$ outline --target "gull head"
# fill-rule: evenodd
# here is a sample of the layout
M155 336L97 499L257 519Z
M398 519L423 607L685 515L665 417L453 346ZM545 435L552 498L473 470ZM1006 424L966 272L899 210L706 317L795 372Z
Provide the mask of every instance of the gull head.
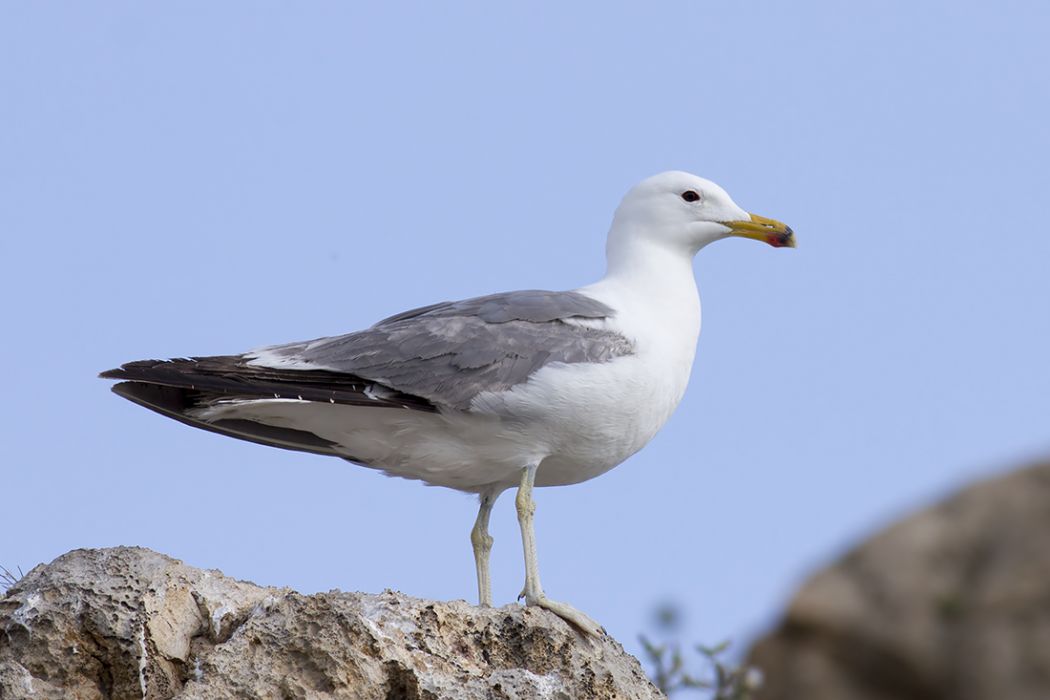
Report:
M795 247L795 237L790 227L778 221L747 212L737 205L721 187L706 179L681 171L669 171L647 178L632 188L624 197L615 214L610 237L625 237L641 239L691 255L712 241L734 236L749 238L765 242L775 247Z

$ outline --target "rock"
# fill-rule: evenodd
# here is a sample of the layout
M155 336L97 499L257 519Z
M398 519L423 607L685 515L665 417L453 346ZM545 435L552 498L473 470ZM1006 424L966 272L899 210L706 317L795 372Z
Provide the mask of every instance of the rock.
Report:
M1044 464L972 486L941 504L894 525L807 582L796 595L778 629L755 645L748 662L764 670L766 682L755 700L1041 700L1050 699L1050 464Z
M80 699L171 698L303 698L404 699L537 698L563 699L663 697L644 675L637 661L611 639L589 640L548 611L514 606L484 610L461 601L443 603L423 600L388 591L378 595L334 591L309 596L234 580L216 571L203 571L144 548L77 550L34 569L0 598L0 698Z

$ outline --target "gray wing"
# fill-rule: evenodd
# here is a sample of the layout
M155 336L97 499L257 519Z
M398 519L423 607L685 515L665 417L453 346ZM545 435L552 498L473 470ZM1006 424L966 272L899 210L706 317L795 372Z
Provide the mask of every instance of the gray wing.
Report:
M248 354L250 365L333 372L373 381L396 391L425 399L437 405L467 410L473 398L482 392L506 390L525 381L537 370L550 363L600 363L633 353L632 343L617 332L566 322L570 319L605 319L615 314L609 306L576 292L519 291L433 305L392 316L365 330L340 336L265 348Z

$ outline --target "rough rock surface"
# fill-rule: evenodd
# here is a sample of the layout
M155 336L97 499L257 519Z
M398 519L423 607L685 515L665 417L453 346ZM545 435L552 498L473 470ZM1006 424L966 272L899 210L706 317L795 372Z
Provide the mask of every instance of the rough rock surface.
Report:
M749 662L764 670L766 681L756 700L1047 700L1050 696L1050 464L1044 464L972 486L941 504L894 525L806 583L794 598L780 627L753 648Z
M377 595L334 592L305 596L286 589L265 588L187 566L163 555L139 547L73 551L44 566L37 566L0 599L0 698L99 698L352 698L356 699L533 698L565 699L662 697L644 675L637 661L611 639L587 640L565 622L546 611L513 606L484 610L463 602L435 603L389 592Z

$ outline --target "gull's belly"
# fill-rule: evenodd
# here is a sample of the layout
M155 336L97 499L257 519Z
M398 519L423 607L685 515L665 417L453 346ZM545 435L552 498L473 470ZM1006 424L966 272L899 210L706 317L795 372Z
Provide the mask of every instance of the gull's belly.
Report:
M685 390L692 362L658 362L634 354L601 364L552 366L543 369L525 385L505 394L474 402L479 409L505 416L513 416L524 442L539 446L545 456L537 473L536 485L549 486L577 483L593 478L615 467L647 444L675 410Z

